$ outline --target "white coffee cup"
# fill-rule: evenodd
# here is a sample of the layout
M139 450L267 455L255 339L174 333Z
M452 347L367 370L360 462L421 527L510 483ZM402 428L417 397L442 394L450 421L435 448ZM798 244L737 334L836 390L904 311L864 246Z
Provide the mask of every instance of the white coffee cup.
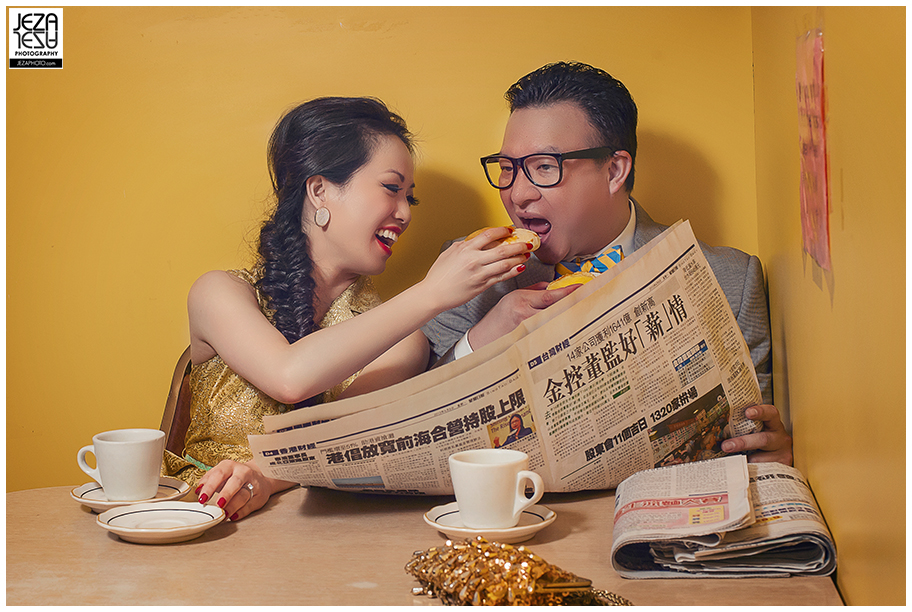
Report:
M81 448L77 454L77 463L82 470L103 487L105 496L110 501L134 501L154 498L158 490L165 440L164 431L150 429L123 429L100 433L93 436L93 444ZM96 468L91 468L86 461L86 453L92 453L95 457Z
M478 449L458 452L449 456L450 472L461 520L466 527L476 529L510 528L516 526L523 511L540 500L544 492L543 480L537 473L528 470L529 457L525 452L507 449ZM527 481L531 481L535 491L531 499L525 497L525 486Z

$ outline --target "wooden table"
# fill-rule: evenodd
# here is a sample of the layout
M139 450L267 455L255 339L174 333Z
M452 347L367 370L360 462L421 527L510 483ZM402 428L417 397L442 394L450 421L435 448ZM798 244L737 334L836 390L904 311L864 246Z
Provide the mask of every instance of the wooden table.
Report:
M441 601L410 593L418 583L402 569L414 551L444 543L444 536L423 522L422 513L453 498L384 497L319 489L295 488L274 496L265 508L237 523L223 522L190 542L164 545L128 544L95 524L96 514L69 497L73 487L56 487L7 493L7 605L110 605L127 604L184 605L439 605ZM610 563L613 491L545 495L541 503L558 513L557 521L523 544L549 562L590 579L595 587L612 591L640 605L842 605L831 578L628 580L617 575Z

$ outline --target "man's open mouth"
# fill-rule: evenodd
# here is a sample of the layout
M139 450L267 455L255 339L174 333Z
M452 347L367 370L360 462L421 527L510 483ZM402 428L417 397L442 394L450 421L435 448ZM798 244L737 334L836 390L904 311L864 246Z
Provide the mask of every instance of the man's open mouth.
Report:
M551 226L550 222L542 218L519 218L523 226L524 227L542 236L550 232Z

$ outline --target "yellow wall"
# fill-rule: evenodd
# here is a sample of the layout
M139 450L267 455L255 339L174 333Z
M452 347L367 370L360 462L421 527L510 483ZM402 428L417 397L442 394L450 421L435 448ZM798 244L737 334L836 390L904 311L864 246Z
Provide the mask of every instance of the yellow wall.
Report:
M847 604L905 604L905 167L905 8L826 8L756 8L752 10L756 97L757 197L760 256L767 268L772 319L777 407L790 408L795 444L795 463L808 477L837 542L839 557L837 583ZM799 199L798 115L795 99L796 36L820 24L824 32L826 93L828 97L827 146L830 174L832 271L824 271L802 252Z
M8 70L8 490L85 482L72 455L98 431L129 426L158 426L172 366L187 342L185 296L192 281L205 270L244 266L269 192L264 146L277 117L292 104L320 95L378 95L402 114L421 139L417 194L423 201L379 284L387 297L422 278L444 240L506 218L496 194L484 181L478 157L498 150L507 112L501 95L516 78L551 60L578 59L606 67L629 85L640 106L643 125L637 195L666 223L689 214L701 237L756 251L748 9L264 8L162 8L64 8L64 70Z
M787 9L657 7L517 8L317 7L293 8L64 8L64 70L7 70L7 490L84 483L88 478L75 466L74 453L97 432L120 427L157 427L174 361L187 343L185 295L194 278L208 269L244 266L269 193L264 143L283 109L320 95L376 95L402 114L419 137L418 210L378 286L387 297L422 278L444 240L506 218L495 193L485 184L477 158L497 150L506 116L502 93L516 78L549 61L573 58L603 67L629 85L641 112L636 196L660 222L689 217L699 238L761 254L769 270L777 347L777 400L789 403L796 426L798 466L812 474L826 513L846 522L833 528L850 546L839 562L860 586L859 604L874 591L860 566L869 560L861 539L896 533L885 523L876 534L836 484L905 447L898 429L860 418L902 408L897 392L882 400L881 391L897 387L891 371L863 364L873 350L883 350L888 326L866 325L858 301L863 263L846 262L860 241L880 241L861 201L889 210L904 187L883 193L885 154L861 132L869 108L850 80L876 81L870 71L898 67L901 58L857 59L855 46L883 42L872 27L903 28L899 18L853 31L854 15L837 9L830 12L845 39L829 66L841 77L842 121L852 132L833 131L831 144L842 146L838 163L848 167L848 151L871 150L861 173L843 172L833 289L802 261L791 215L797 210L792 173L795 145L794 114L794 98L775 81L770 99L758 104L756 148L752 62L772 80L793 78L794 36L782 29L800 14ZM879 300L878 317L892 316L902 298ZM789 171L771 168L776 151ZM876 431L877 449L860 447ZM817 385L827 385L827 401L819 401ZM902 255L902 238L886 237ZM861 378L878 380L876 388L860 385ZM901 224L876 224L896 233ZM892 276L875 285L881 290L895 280ZM818 307L802 310L802 299Z

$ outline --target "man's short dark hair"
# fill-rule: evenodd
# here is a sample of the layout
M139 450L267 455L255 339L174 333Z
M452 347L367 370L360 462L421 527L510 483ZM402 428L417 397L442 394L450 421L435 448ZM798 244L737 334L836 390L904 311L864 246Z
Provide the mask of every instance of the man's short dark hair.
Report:
M629 92L622 83L603 70L578 62L559 62L546 65L521 78L509 88L505 95L511 112L528 107L542 107L561 102L577 103L588 116L591 124L601 136L603 141L592 146L607 146L616 151L627 151L635 162L637 142L636 138L637 108ZM632 192L634 181L634 168L633 163L625 185Z

